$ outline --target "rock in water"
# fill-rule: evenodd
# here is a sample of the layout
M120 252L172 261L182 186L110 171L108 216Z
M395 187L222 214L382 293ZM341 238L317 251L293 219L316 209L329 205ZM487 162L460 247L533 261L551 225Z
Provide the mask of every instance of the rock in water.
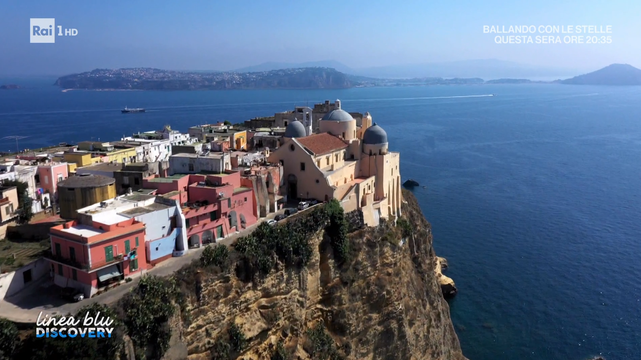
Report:
M403 184L404 187L408 188L412 188L421 185L418 182L412 179L407 179Z

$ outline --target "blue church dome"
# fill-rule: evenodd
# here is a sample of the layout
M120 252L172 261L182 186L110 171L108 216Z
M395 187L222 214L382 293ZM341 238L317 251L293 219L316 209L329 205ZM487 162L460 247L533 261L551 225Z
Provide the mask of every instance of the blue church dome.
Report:
M349 113L341 109L335 109L325 115L321 120L338 121L353 121L354 119Z
M285 132L284 137L291 138L296 138L308 136L305 128L303 124L299 121L298 120L294 120L289 124L288 125Z
M365 144L374 145L388 143L388 139L387 134L384 129L375 123L371 127L367 128L363 136L363 143Z

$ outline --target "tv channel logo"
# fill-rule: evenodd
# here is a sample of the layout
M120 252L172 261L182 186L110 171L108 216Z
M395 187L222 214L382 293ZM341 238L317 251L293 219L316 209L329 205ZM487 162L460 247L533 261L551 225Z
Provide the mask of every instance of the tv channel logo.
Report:
M55 22L55 18L30 18L30 43L55 43L56 36L78 36L78 30L74 28L64 28L59 25L56 28ZM55 33L57 28L57 34Z
M30 18L30 43L55 43L55 18Z

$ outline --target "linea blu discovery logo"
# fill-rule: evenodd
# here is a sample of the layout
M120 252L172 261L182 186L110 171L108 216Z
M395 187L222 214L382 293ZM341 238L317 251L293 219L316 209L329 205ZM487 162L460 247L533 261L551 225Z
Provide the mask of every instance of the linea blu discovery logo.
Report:
M88 311L85 315L81 325L81 319L76 319L72 316L55 318L47 314L43 316L43 312L40 312L36 324L36 338L45 338L73 338L77 337L86 338L111 338L114 328L110 326L113 324L113 320L106 316L101 317L99 311L92 317Z
M78 30L74 28L64 28L59 25L56 29L55 18L30 18L30 43L55 43L56 36L78 36Z

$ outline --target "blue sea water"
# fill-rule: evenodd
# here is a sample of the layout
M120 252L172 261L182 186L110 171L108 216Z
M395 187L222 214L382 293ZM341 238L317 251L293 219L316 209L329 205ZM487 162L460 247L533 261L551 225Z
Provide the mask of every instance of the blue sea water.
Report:
M0 91L0 137L14 135L29 136L18 143L21 148L34 148L64 142L117 139L137 131L160 129L165 123L184 131L191 125L226 120L236 122L338 97L349 111L371 112L375 122L388 131L391 149L401 152L402 177L416 179L427 188L419 187L414 191L428 220L432 223L436 252L450 261L449 275L456 281L460 294L450 303L452 317L465 355L472 360L518 359L559 360L583 359L600 354L610 360L641 359L641 88L546 85L506 85L362 88L334 91L224 91L178 92L72 91L64 93L50 85L56 79L4 80L0 83L21 83L25 89ZM122 115L119 110L125 106L148 108L148 113ZM16 149L14 140L0 140L0 151Z

